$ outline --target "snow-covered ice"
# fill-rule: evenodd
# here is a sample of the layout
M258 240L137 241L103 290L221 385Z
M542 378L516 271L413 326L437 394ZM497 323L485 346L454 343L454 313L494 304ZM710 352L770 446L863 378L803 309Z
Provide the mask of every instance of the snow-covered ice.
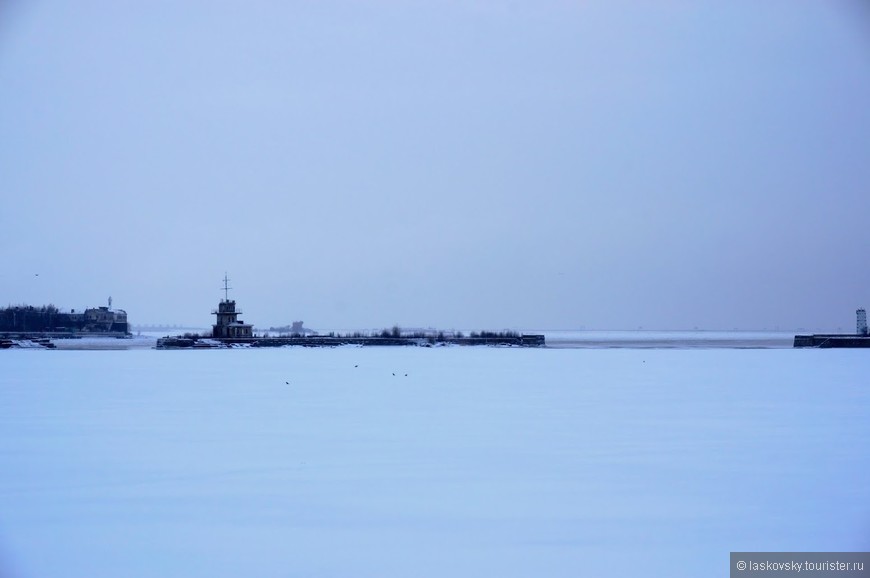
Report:
M3 351L0 363L0 575L15 578L253 576L432 577L727 576L729 551L837 551L870 549L870 397L870 356L864 350L720 349L592 349L410 348L265 349L184 351Z

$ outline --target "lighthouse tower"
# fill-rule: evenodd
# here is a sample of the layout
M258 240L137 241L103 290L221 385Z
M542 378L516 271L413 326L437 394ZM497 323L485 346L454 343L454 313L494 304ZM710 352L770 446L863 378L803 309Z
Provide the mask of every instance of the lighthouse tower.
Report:
M213 338L251 338L253 335L253 326L238 319L242 311L237 311L235 301L228 299L228 278L225 273L224 284L225 298L220 301L218 309L212 312L216 316L216 322L213 326Z

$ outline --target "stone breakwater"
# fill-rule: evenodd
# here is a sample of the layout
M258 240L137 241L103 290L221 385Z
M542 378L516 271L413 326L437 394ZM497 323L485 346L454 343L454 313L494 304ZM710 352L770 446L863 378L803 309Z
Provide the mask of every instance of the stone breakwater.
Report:
M542 347L546 345L544 335L521 335L517 336L493 337L455 337L438 340L428 338L408 337L344 337L318 336L243 338L168 337L158 339L156 349L206 349L252 347L279 347L290 346L313 347L362 346L413 346L430 347L448 345L478 345L501 346Z
M800 348L870 348L870 337L866 336L843 334L815 334L813 335L796 335L794 339L794 348Z

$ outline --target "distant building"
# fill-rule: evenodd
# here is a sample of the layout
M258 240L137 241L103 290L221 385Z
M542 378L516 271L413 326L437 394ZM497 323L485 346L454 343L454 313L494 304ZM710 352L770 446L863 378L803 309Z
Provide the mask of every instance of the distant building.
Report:
M112 309L110 297L108 307L87 308L84 312L78 312L74 309L68 313L62 312L53 305L37 307L24 305L10 306L0 310L0 332L11 333L67 333L71 334L84 333L124 336L129 334L129 326L126 311Z
M304 321L293 321L292 325L288 325L276 327L269 327L269 332L288 333L292 335L307 335L316 334L317 332L311 329L304 327Z
M220 302L217 310L212 312L216 316L216 322L213 326L213 337L218 338L249 338L253 337L253 325L245 323L237 318L242 312L236 310L236 301L228 299L228 279L225 275L224 282L225 298Z
M126 325L126 312L122 311L115 312L106 307L100 307L96 308L87 308L84 314L84 318L87 325L101 327L110 327L115 323L122 323Z
M857 318L857 334L864 336L868 335L868 328L866 314L866 312L864 308L856 310Z

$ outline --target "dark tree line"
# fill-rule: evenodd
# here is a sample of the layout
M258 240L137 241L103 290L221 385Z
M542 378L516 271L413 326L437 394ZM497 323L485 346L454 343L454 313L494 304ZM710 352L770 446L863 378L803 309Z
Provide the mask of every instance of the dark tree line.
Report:
M0 331L15 332L13 331L27 332L50 331L57 327L69 326L71 322L69 314L60 313L57 307L51 304L38 307L23 305L9 306L0 310Z

